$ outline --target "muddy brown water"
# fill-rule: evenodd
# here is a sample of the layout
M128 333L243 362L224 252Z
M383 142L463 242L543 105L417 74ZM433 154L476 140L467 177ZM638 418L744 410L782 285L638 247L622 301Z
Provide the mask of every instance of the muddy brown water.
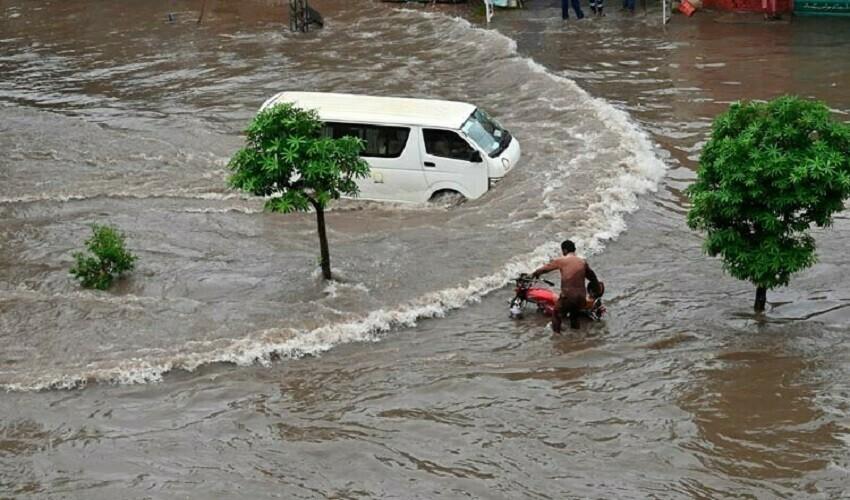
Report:
M562 24L556 4L533 1L525 11L500 11L490 29L426 8L397 8L372 3L315 2L328 21L324 30L297 36L284 30L283 6L272 2L210 3L200 25L198 2L8 2L0 4L0 341L0 496L44 498L842 498L850 497L850 440L848 216L840 213L832 230L817 231L819 263L770 296L766 319L752 316L753 289L722 274L719 263L700 255L700 238L686 229L682 189L691 181L712 117L738 98L768 98L787 92L825 99L841 118L850 113L850 24L842 20L802 19L777 24L714 22L707 12L660 27L656 10L626 18L610 7L609 17ZM313 216L263 214L260 201L226 189L226 160L240 144L240 130L266 97L287 88L469 100L489 110L522 141L523 164L484 198L455 207L343 202L328 215L336 283L318 280ZM547 259L567 236L574 237L607 284L608 319L570 335L553 338L543 317L507 320L510 277ZM81 291L66 273L92 222L117 224L140 257L139 268L109 293Z

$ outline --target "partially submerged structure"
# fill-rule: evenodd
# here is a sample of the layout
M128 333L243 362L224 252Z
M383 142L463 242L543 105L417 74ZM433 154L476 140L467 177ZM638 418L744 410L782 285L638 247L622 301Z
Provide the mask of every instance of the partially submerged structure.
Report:
M305 32L309 31L311 25L319 28L323 27L323 19L319 12L309 6L307 0L289 0L289 9L290 29L293 31Z
M796 15L813 16L850 16L850 0L776 0L776 13L792 13ZM762 0L702 0L705 8L738 12L764 12L765 8Z

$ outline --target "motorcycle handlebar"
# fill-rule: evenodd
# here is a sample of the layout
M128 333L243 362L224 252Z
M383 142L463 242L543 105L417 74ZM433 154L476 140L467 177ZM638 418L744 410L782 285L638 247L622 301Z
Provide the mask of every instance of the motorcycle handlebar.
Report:
M527 274L521 274L517 279L517 281L526 281L531 282L540 281L549 285L550 286L555 286L555 284L551 281L537 277Z

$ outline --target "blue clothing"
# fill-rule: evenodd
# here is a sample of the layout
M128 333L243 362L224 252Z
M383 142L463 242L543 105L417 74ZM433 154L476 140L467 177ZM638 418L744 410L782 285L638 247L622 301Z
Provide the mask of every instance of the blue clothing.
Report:
M623 0L623 8L626 9L631 10L629 11L634 12L635 8L635 0Z
M570 11L569 2L571 1L573 5L573 10L576 11L576 18L580 19L584 16L584 12L581 11L581 0L561 0L561 19L570 19ZM635 1L631 0L633 2Z
M581 9L580 0L561 0L562 14L562 19L569 19L569 2L571 2L576 15L577 19L583 19L584 15ZM635 1L631 0L633 2Z

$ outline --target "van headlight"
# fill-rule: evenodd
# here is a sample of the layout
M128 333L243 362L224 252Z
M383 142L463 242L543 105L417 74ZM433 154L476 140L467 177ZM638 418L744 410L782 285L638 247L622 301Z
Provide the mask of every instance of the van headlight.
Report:
M510 170L511 164L510 160L507 158L503 158L505 157L501 158L501 162L504 169L506 171Z

